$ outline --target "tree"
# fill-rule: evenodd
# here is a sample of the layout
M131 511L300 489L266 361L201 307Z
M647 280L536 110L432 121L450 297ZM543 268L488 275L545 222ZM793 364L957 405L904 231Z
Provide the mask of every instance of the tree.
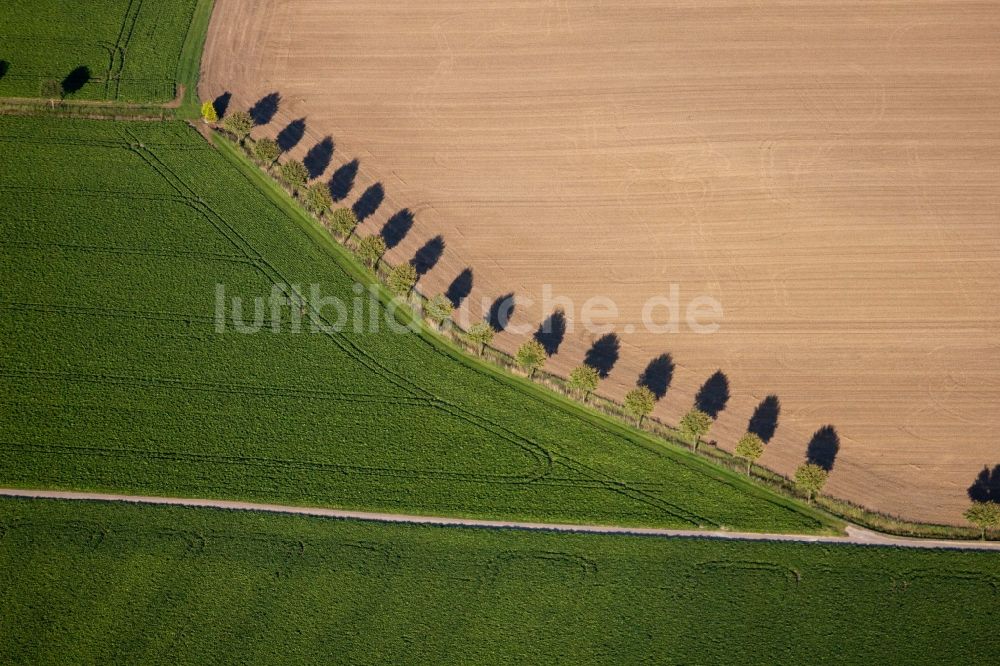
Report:
M335 234L346 240L352 235L359 222L355 213L351 208L341 207L333 212L330 221L331 228Z
M54 79L47 79L42 80L40 84L40 95L44 98L48 99L52 108L54 108L56 102L62 95L62 86Z
M305 203L308 209L320 216L329 211L333 204L332 198L327 183L316 182L307 189L305 195Z
M265 137L258 140L254 145L253 150L255 158L259 161L269 170L280 155L282 151L275 140Z
M624 403L624 408L627 413L637 418L637 425L641 425L643 419L651 413L655 405L655 397L648 387L641 386L632 389L626 395Z
M758 460L763 455L765 448L764 443L760 436L754 433L747 432L739 441L734 452L739 456L747 460L747 473L750 474L752 464Z
M984 502L974 501L970 507L965 511L964 516L968 521L981 529L981 536L984 541L986 537L986 530L989 528L1000 528L1000 503L990 501Z
M537 340L531 339L521 345L516 354L515 360L520 367L529 373L529 378L533 377L536 370L544 365L547 355L543 346Z
M491 343L496 332L494 328L486 321L480 321L471 325L467 332L468 339L478 346L478 355L482 355L485 347Z
M206 101L202 104L201 111L202 118L204 123L209 124L214 123L218 121L218 114L212 101Z
M808 463L801 466L796 470L794 480L796 487L807 494L807 499L811 503L814 496L821 491L828 477L828 472L823 468L816 464Z
M599 384L600 378L599 372L591 366L584 364L575 368L570 372L569 379L569 385L571 389L581 394L586 402L590 394L594 392Z
M443 294L438 294L428 301L425 308L427 316L439 329L443 324L451 315L454 309L450 300Z
M279 167L280 176L291 189L294 194L305 185L309 177L309 173L303 163L297 160L288 160Z
M237 111L227 116L223 122L224 129L236 136L242 146L254 126L254 122L250 114L245 111Z
M387 284L390 290L398 296L403 297L408 296L417 280L417 273L415 267L409 263L402 263L392 268L387 279Z
M680 425L681 434L686 437L694 450L697 451L700 440L700 438L707 434L713 423L712 418L706 413L696 408L692 408L681 420Z
M373 235L362 238L359 242L357 248L357 255L368 268L373 269L376 267L380 259L387 249L384 240L378 235Z

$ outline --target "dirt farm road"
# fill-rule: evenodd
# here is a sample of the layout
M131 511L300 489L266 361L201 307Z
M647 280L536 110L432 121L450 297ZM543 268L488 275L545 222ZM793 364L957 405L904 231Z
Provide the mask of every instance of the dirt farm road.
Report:
M0 488L0 497L86 501L119 502L289 514L390 523L418 524L449 527L537 530L542 531L649 536L672 538L695 537L731 540L845 544L904 547L929 549L1000 550L1000 542L932 540L889 536L851 525L846 528L847 536L832 536L738 532L722 530L689 530L616 526L471 519L467 518L370 512L225 500L128 495L65 491Z

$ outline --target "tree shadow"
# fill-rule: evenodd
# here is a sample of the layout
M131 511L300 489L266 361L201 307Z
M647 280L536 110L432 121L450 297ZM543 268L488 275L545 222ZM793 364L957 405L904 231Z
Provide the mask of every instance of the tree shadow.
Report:
M701 387L695 397L695 407L715 419L721 411L725 409L730 396L728 377L720 370L716 370Z
M303 159L303 164L309 173L311 179L320 177L330 165L334 151L334 143L332 137L327 136L310 149Z
M276 141L281 152L287 152L296 146L304 136L306 127L305 118L300 118L291 122L277 134Z
M359 166L359 162L356 158L336 169L331 178L329 185L332 198L336 202L346 199L354 185L355 178L358 172Z
M759 403L749 421L747 431L760 437L763 442L768 443L773 437L777 428L780 411L780 402L777 396L772 394L767 396Z
M259 99L250 109L249 113L255 125L259 126L268 124L274 118L278 111L281 100L281 95L277 92L273 92Z
M487 314L486 320L494 330L501 332L506 329L515 310L515 298L513 293L509 293L496 299L491 306Z
M352 207L353 210L360 223L376 212L384 199L384 189L380 183L376 183L365 190Z
M80 66L71 71L62 81L62 88L64 96L70 95L79 91L90 81L91 77L90 71L87 66Z
M675 365L670 354L663 354L651 360L636 382L638 386L647 388L653 393L657 400L662 399L666 394L672 381Z
M840 446L839 436L832 425L825 425L815 432L807 447L806 456L807 462L819 466L828 472L832 471Z
M971 500L979 502L1000 502L1000 464L998 464L991 470L988 465L984 466L983 470L977 475L976 479L968 489L968 495Z
M4 77L9 69L10 63L4 60L0 60L0 80Z
M619 358L620 352L620 338L614 333L608 333L597 339L586 353L584 360L585 364L597 370L598 374L602 379L608 376Z
M414 217L412 213L409 209L404 208L391 216L382 228L380 234L386 245L386 249L392 249L399 245L406 236L414 224Z
M473 284L473 272L470 268L466 268L454 279L445 292L446 297L451 303L456 310L468 296L471 292Z
M442 235L438 235L426 242L422 247L418 249L413 258L410 262L416 271L418 277L422 276L429 272L439 261L445 249L446 245Z
M544 320L534 335L534 339L541 344L548 356L554 355L565 338L567 327L567 323L565 312L561 309L557 309Z
M232 95L229 91L224 92L214 99L212 103L217 115L219 119L223 118L228 110L232 97Z

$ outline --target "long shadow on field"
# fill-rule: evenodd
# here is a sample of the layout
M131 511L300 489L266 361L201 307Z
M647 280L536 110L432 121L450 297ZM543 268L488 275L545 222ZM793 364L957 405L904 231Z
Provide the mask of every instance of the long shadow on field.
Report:
M508 293L496 299L491 306L487 314L486 320L494 330L501 332L506 329L515 310L515 298L513 293Z
M585 355L584 363L594 368L602 379L607 377L619 359L620 353L620 339L615 333L609 333L602 336L595 341Z
M346 199L354 185L355 178L358 172L359 166L359 162L356 158L336 169L331 178L329 185L332 198L336 202Z
M747 431L757 435L767 444L773 437L777 428L780 411L780 402L777 396L772 394L767 396L759 403L749 421Z
M473 272L471 268L466 268L454 279L447 289L445 295L455 309L461 306L462 302L468 297L471 292L473 284Z
M428 241L420 248L416 252L410 263L416 271L418 277L423 276L436 266L444 252L446 245L442 236L438 235Z
M990 501L995 502L1000 502L1000 464L998 464L991 470L988 466L984 466L983 470L979 473L972 485L968 489L968 495L973 501L984 502Z
M301 140L304 136L306 127L305 118L300 118L291 122L277 134L276 141L281 151L286 152L295 147Z
M219 119L224 118L228 109L232 99L232 94L227 91L221 94L213 100L213 106Z
M4 60L0 60L0 80L4 77L9 69L10 63Z
M670 354L663 354L651 360L638 379L637 385L649 389L658 400L662 399L666 394L672 381L675 365Z
M352 208L360 223L376 212L384 199L384 191L383 186L379 183L375 183L367 189L365 191L354 204Z
M75 93L82 89L91 79L91 74L88 66L80 66L71 71L62 81L62 88L64 97Z
M271 122L277 113L280 106L281 96L278 92L273 92L259 99L250 109L249 113L255 125L259 126L267 124Z
M567 327L567 322L565 313L561 308L556 310L544 320L534 335L534 339L541 344L548 356L554 355L565 338Z
M807 462L819 466L828 472L832 471L840 446L839 436L832 425L825 425L816 431L809 442L806 453Z
M391 216L387 221L381 230L380 234L386 245L386 249L392 249L399 245L409 232L414 223L414 217L412 212L408 209L404 208Z
M330 165L334 151L334 143L332 137L326 136L319 142L309 150L303 159L303 163L309 173L310 179L320 177Z
M695 398L695 407L715 419L725 408L730 397L728 377L720 370L716 370L706 381L699 390Z

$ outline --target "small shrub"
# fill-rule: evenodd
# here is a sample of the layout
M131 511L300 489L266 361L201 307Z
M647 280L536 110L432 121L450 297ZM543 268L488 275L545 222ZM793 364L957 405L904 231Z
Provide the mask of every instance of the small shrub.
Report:
M333 204L332 198L330 194L329 187L324 183L320 182L316 182L306 190L304 199L306 207L315 214L320 216L329 211Z
M763 440L756 434L748 432L739 440L735 450L736 455L743 458L747 461L747 473L750 473L752 464L763 455L765 448Z
M223 122L223 128L235 136L242 146L245 142L246 138L249 136L254 124L253 120L248 112L244 111L238 111L228 116Z
M254 145L253 150L254 157L265 166L265 168L270 169L281 154L281 150L276 141L267 137L259 139Z
M392 268L387 279L387 285L394 295L403 297L408 296L417 280L417 273L415 268L409 263L403 263Z
M335 210L332 214L330 221L330 227L335 234L346 240L352 235L359 222L357 217L351 208L342 207Z
M688 441L692 446L693 449L697 451L700 439L707 434L713 423L711 416L704 412L696 408L692 408L682 419L679 425L680 432Z
M547 355L543 346L536 340L532 339L521 345L516 354L516 363L523 369L529 373L529 377L533 377L536 370L544 365Z
M495 335L496 331L487 321L480 321L471 325L467 332L467 336L470 341L477 345L478 352L481 357L485 347L491 343Z
M218 114L213 103L211 101L207 101L202 104L201 111L202 118L204 123L209 124L214 123L218 121Z
M808 463L799 467L796 471L794 479L796 487L807 495L807 499L811 503L814 496L821 491L828 477L828 472L820 466L815 464Z
M427 316L439 329L443 324L452 314L453 310L453 306L450 300L443 294L438 294L428 301L425 308Z
M282 179L292 190L293 194L298 192L306 183L308 179L308 172L303 163L297 160L290 160L279 166L279 172Z
M378 235L372 235L364 238L359 242L356 251L358 257L368 268L374 269L385 252L386 248L384 240Z
M623 406L626 412L637 419L637 423L641 425L643 419L651 413L655 405L655 396L649 388L642 386L634 388L627 393L625 399Z

